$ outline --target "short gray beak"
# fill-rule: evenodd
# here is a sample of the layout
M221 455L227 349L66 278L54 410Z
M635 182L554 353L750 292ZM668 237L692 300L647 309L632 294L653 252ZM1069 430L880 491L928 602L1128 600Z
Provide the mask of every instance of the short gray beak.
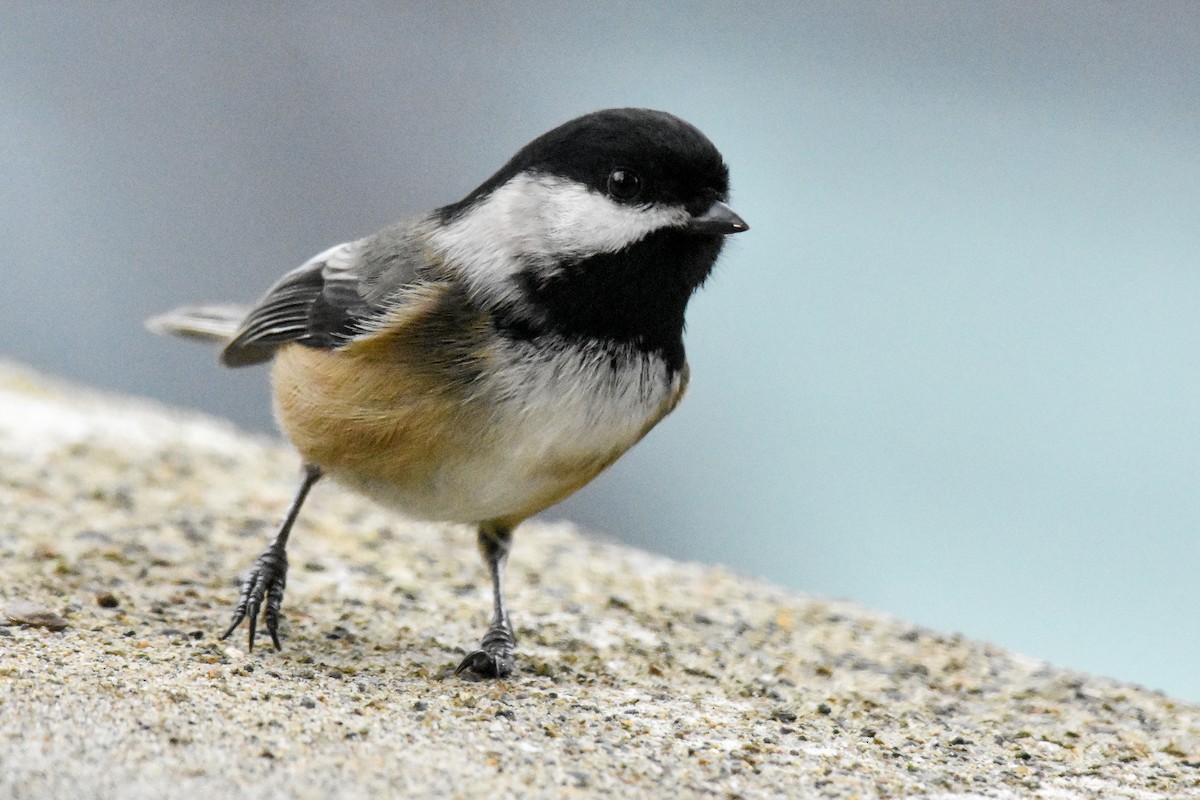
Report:
M748 224L725 203L720 201L715 201L704 213L692 217L686 226L686 230L697 233L728 235L749 230Z

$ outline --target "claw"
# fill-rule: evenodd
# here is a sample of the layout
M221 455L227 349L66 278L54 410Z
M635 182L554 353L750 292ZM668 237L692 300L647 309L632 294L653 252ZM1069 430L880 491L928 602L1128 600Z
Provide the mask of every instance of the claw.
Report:
M454 674L459 675L467 669L484 678L505 678L513 672L515 661L514 655L517 643L506 621L494 625L486 633L481 642L480 649L473 651L466 656L456 669Z
M286 583L288 564L285 550L274 542L259 556L251 573L243 583L239 600L234 611L231 624L220 638L226 640L243 621L248 619L248 651L252 652L257 631L259 612L263 611L263 620L276 650L282 650L278 634L280 618L280 608Z
M509 676L513 671L515 660L511 653L492 653L482 650L477 650L468 654L455 670L454 674L458 675L464 671L469 670L484 678L503 678Z
M267 586L266 599L266 605L263 618L276 651L282 650L278 634L278 629L281 617L280 612L286 581L286 554L281 552L282 570L277 579L273 581Z
M248 614L248 652L252 652L254 644L257 625L257 619L259 608L259 603L251 601L250 608Z
M246 617L247 612L247 608L245 600L245 592L243 588L243 595L233 613L229 627L218 637L222 640L227 639Z

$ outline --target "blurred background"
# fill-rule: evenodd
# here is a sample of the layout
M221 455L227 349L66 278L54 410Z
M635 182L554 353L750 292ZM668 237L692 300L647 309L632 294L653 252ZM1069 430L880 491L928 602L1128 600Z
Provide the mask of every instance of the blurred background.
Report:
M716 562L807 592L844 597L930 626L991 640L1022 652L1200 701L1200 6L1193 2L783 2L522 3L6 3L0 33L0 354L81 382L201 409L259 431L272 429L263 370L219 371L213 350L144 333L143 318L185 302L254 299L278 276L324 248L463 196L532 137L580 113L617 104L665 108L693 122L718 144L732 168L733 204L753 229L731 240L716 274L690 307L688 345L694 380L683 406L605 476L548 515L679 558Z

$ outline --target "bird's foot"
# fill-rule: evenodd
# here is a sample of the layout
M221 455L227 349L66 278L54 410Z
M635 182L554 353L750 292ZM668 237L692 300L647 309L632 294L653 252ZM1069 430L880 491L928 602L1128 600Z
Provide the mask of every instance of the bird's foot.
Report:
M483 637L480 648L468 654L455 670L455 676L468 670L484 678L503 678L509 676L514 670L516 641L513 634L507 625L493 625Z
M276 542L269 546L257 559L251 572L242 585L239 600L233 614L231 624L220 638L225 640L246 619L248 619L248 649L253 650L259 612L262 611L263 621L277 651L281 649L278 633L281 605L285 588L288 563L285 548Z

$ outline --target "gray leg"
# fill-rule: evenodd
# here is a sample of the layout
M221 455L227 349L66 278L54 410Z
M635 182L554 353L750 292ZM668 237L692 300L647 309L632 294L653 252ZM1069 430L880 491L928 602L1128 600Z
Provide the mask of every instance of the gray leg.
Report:
M480 526L478 534L478 543L488 567L492 584L494 600L494 610L491 624L481 641L480 648L468 654L456 669L455 675L469 669L482 677L504 678L513 672L516 642L504 600L503 574L512 539L510 529L492 525Z
M248 649L253 650L258 615L264 604L263 619L276 650L281 649L278 633L280 614L288 567L286 548L288 537L302 505L311 488L323 474L321 468L315 465L305 465L301 484L273 541L256 561L250 574L242 585L239 601L233 613L231 624L220 638L225 639L238 627L243 620L248 618Z

